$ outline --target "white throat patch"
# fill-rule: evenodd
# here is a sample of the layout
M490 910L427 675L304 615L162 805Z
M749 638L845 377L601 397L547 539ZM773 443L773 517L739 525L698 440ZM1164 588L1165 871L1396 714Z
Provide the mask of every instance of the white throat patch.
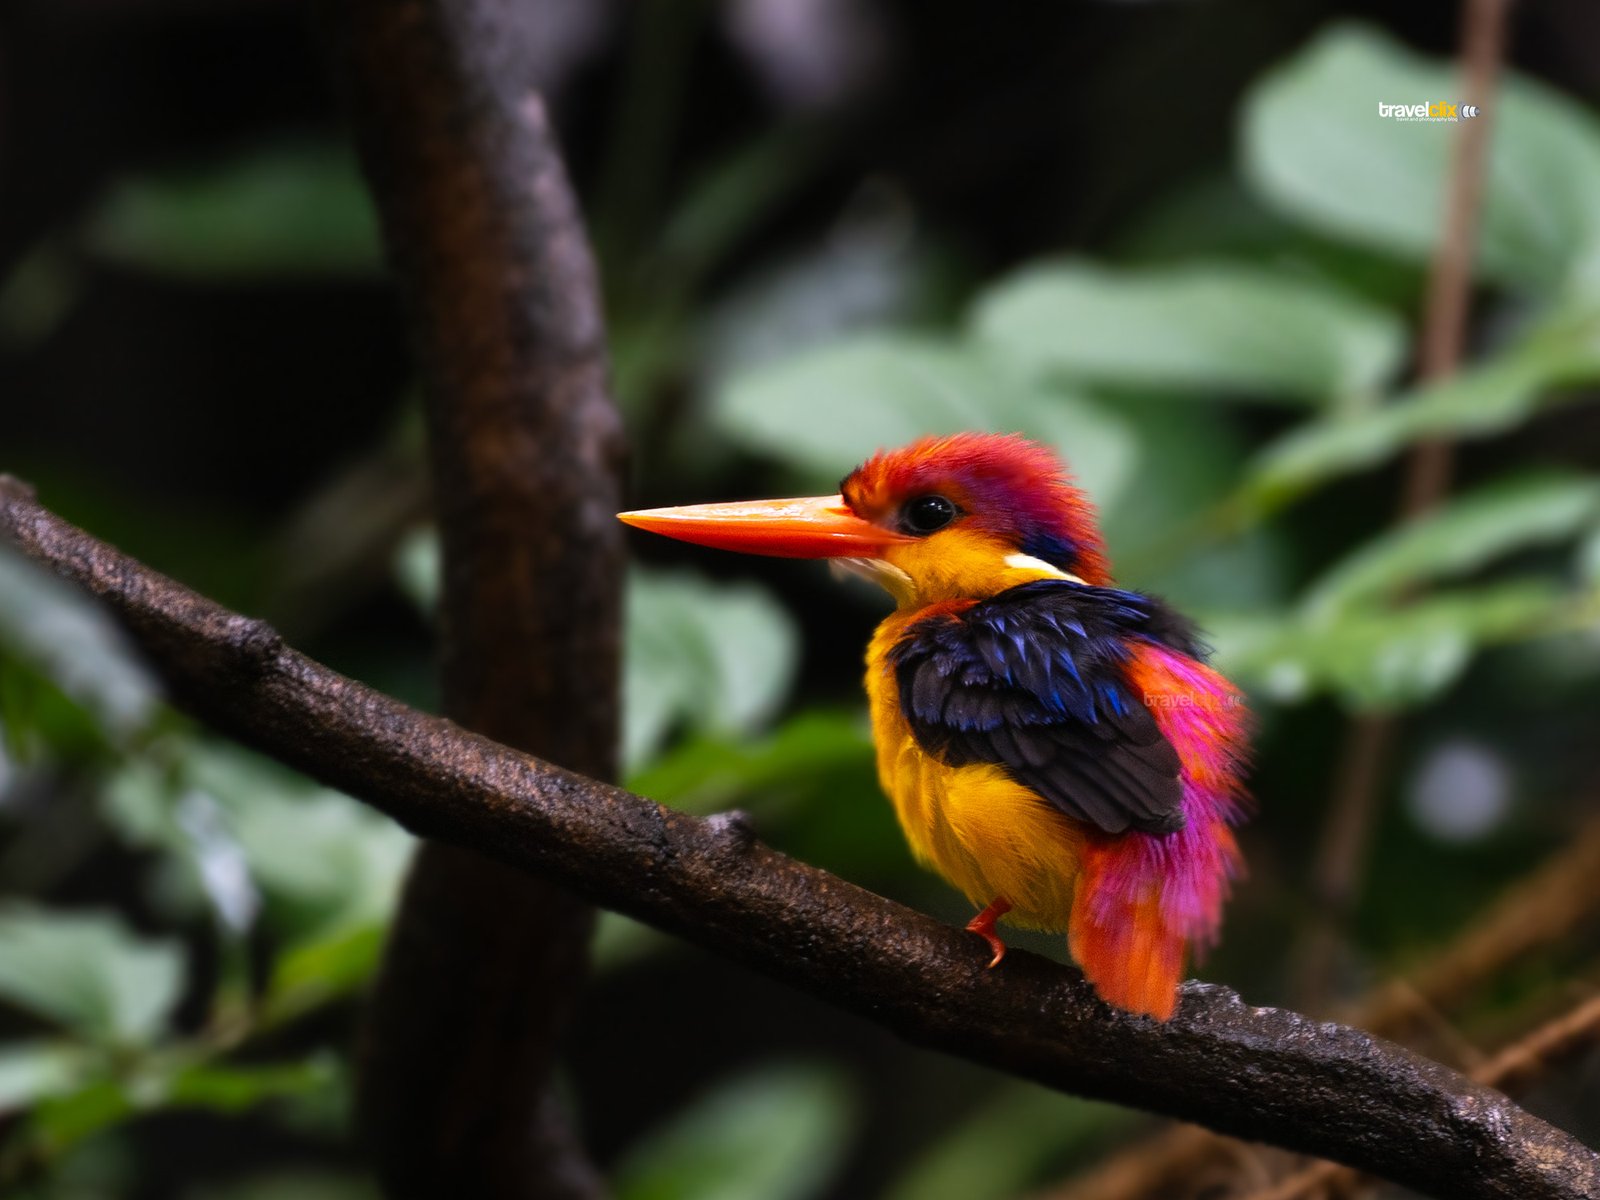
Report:
M1045 576L1082 585L1084 581L1080 577L1064 571L1041 559L1021 553L1007 555L1004 561L1007 566L1013 569L1035 572Z

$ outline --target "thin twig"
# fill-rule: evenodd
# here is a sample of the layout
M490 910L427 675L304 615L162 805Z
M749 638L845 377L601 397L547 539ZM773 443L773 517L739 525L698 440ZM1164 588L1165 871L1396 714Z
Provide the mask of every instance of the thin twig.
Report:
M1301 938L1294 995L1301 1005L1313 1011L1323 1006L1334 990L1336 967L1346 922L1357 901L1361 879L1364 875L1369 839L1397 725L1389 715L1360 715L1351 720L1335 774L1326 817L1312 869L1313 913Z
M1424 383L1438 382L1456 371L1463 355L1474 259L1494 114L1492 98L1503 57L1511 0L1467 0L1462 39L1463 102L1480 110L1478 116L1463 119L1458 127L1440 237L1430 270L1424 322L1419 346L1418 375ZM1409 520L1435 507L1449 490L1453 453L1449 442L1429 439L1415 447L1408 469L1401 502L1401 517Z
M1444 379L1458 368L1465 343L1473 265L1492 122L1492 96L1503 56L1510 0L1466 0L1462 46L1464 103L1477 107L1481 115L1460 120L1445 195L1441 232L1432 261L1418 359L1418 375L1425 383ZM1331 991L1342 931L1358 897L1380 793L1396 734L1396 718L1387 714L1365 714L1351 721L1312 872L1317 917L1308 933L1298 972L1297 998L1302 1006L1319 1011ZM1398 507L1398 520L1412 521L1438 505L1447 494L1452 470L1452 449L1448 441L1432 440L1418 444L1409 459Z
M1518 1090L1555 1063L1568 1059L1600 1040L1600 995L1596 995L1567 1013L1548 1022L1496 1055L1470 1074L1474 1079L1506 1091Z
M100 596L142 646L180 704L225 732L391 815L416 833L473 849L729 957L873 1020L915 1043L1079 1095L1131 1105L1328 1158L1451 1200L1585 1200L1600 1192L1600 1156L1504 1098L1427 1059L1354 1029L1280 1010L1249 1007L1223 987L1186 983L1177 1016L1165 1024L1108 1008L1075 971L1018 950L995 972L971 937L763 846L738 814L701 820L542 762L386 698L285 647L271 627L224 610L96 540L41 507L27 489L0 477L0 531L27 555Z
M1565 846L1528 876L1510 887L1445 950L1407 974L1404 982L1382 985L1339 1018L1386 1036L1401 1037L1422 1010L1448 1011L1519 962L1594 922L1600 912L1600 819L1593 819L1573 833Z

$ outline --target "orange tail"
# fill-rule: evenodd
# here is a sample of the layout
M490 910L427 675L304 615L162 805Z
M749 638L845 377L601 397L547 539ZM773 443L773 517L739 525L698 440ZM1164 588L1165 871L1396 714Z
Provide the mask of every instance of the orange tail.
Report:
M1247 721L1238 693L1225 679L1197 661L1149 644L1135 654L1131 674L1163 734L1181 755L1184 823L1182 830L1160 836L1131 831L1114 837L1092 838L1084 848L1069 926L1070 951L1102 997L1113 1004L1166 1021L1175 1011L1177 986L1191 945L1203 950L1215 943L1229 883L1242 869L1238 849L1229 825L1237 818L1245 795L1238 775L1244 755ZM1152 697L1176 697L1173 703L1158 704Z
M1177 989L1186 965L1188 939L1165 920L1156 890L1152 887L1141 899L1131 901L1112 892L1105 872L1089 869L1080 876L1069 925L1069 951L1101 997L1113 1005L1163 1021L1170 1019L1176 1007Z

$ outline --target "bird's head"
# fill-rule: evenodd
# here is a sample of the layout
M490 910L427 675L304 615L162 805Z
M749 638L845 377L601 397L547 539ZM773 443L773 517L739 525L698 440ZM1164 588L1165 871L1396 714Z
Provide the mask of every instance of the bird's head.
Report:
M898 449L880 452L845 477L838 496L658 508L619 515L628 524L697 544L766 555L833 559L883 585L903 607L956 598L981 598L1032 579L1067 576L1096 586L1111 582L1091 503L1070 480L1061 461L1049 449L1016 435L966 433L925 438Z

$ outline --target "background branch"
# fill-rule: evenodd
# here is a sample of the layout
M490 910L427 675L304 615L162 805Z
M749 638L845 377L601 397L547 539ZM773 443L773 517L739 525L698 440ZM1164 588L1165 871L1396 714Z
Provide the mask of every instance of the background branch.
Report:
M532 7L498 0L324 0L323 14L422 368L444 571L440 608L444 712L465 727L598 778L614 777L623 554L619 527L622 428L606 391L604 336L595 272L574 198L533 78ZM395 1196L583 1197L602 1190L547 1090L555 1042L583 980L592 911L561 888L458 846L429 841L413 864L369 1011L359 1093L360 1115L387 1190Z
M1461 1075L1359 1031L1280 1010L1249 1008L1225 988L1186 984L1178 1016L1164 1026L1105 1007L1075 972L1020 951L993 973L970 937L761 845L738 815L699 820L547 764L394 702L287 649L269 626L228 612L98 542L40 507L23 487L0 478L0 528L29 555L96 593L122 618L185 707L248 743L387 812L420 834L475 849L730 957L886 1026L911 1041L1077 1094L1129 1104L1340 1161L1433 1194L1466 1200L1578 1200L1600 1192L1600 1155Z
M1493 121L1492 97L1504 52L1510 0L1465 0L1462 31L1463 102L1481 108L1481 116L1459 121L1450 172L1446 181L1440 235L1431 263L1418 354L1418 379L1425 384L1442 380L1456 372L1465 345L1479 217ZM1347 923L1358 900L1379 799L1392 758L1397 719L1389 713L1361 713L1350 721L1311 875L1318 918L1305 936L1297 992L1301 1006L1320 1011L1333 989L1335 966ZM1453 460L1452 446L1441 438L1418 442L1408 459L1397 514L1398 521L1414 520L1436 507L1449 492Z

